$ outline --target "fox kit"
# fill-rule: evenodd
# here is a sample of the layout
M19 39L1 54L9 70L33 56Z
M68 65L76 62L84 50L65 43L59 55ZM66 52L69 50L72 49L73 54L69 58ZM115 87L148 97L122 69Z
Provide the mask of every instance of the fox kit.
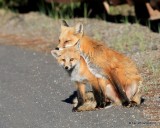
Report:
M78 103L77 107L74 108L77 109L85 103L85 84L88 83L92 86L93 91L97 104L98 107L100 107L103 99L102 99L100 86L101 86L99 81L104 81L100 83L103 84L104 84L106 91L107 89L105 96L106 94L106 99L104 99L104 104L109 101L108 100L107 98L108 98L116 104L120 104L121 101L120 100L114 88L110 85L110 81L109 81L106 79L98 78L90 72L85 61L80 55L78 51L73 47L71 47L60 51L58 50L52 50L51 52L54 57L56 57L57 60L60 65L61 65L67 70L71 77L71 80L75 82L77 86L78 98Z
M62 50L70 47L73 46L78 50L85 61L89 70L93 74L98 78L103 78L99 80L99 84L103 85L107 85L101 83L106 82L102 79L110 79L111 83L111 86L115 86L114 87L118 93L122 101L124 97L127 101L127 98L130 102L133 102L139 105L141 101L141 97L139 93L139 84L142 82L141 77L134 63L127 57L109 48L100 42L95 41L89 37L84 35L83 30L83 25L79 23L74 27L69 27L67 23L63 20L63 25L61 25L61 33L59 39L59 43L57 47L55 48L58 50ZM107 91L105 87L106 86L101 86L101 89L103 93L104 98ZM114 84L115 82L120 83L118 84Z

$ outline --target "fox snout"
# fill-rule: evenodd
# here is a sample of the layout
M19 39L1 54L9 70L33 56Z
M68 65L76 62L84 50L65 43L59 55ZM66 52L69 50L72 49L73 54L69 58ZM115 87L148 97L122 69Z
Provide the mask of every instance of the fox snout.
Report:
M63 50L65 48L63 48L59 47L61 48L57 47L56 46L55 50Z
M59 50L58 46L57 48L56 46L55 50Z
M71 70L72 67L68 66L63 67L68 71Z
M65 69L68 70L70 68L67 66L65 66Z

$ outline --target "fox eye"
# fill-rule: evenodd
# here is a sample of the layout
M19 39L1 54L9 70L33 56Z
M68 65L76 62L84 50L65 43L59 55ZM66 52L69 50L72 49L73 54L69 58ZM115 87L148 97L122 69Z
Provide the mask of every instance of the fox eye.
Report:
M63 43L67 43L71 40L67 40Z
M70 61L73 61L74 59L75 58L71 58Z
M65 59L63 59L61 60L65 62Z

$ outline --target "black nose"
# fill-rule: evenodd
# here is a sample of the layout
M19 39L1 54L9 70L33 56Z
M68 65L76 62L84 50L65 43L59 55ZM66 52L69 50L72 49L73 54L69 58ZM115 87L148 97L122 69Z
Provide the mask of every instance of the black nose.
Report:
M59 50L58 46L57 48L56 46L55 50Z
M68 69L70 67L66 66L65 69Z

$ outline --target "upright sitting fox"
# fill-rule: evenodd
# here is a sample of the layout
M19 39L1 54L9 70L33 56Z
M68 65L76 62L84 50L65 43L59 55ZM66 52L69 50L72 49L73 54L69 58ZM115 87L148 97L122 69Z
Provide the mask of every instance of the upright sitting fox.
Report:
M79 51L80 55L84 60L89 70L95 77L99 79L98 84L99 82L100 88L98 88L102 91L104 99L105 101L107 94L105 93L109 93L111 92L107 91L106 86L107 85L106 81L110 81L110 86L113 86L118 94L120 99L123 103L123 98L127 98L129 100L129 104L133 103L139 105L141 101L141 96L139 93L139 86L142 80L140 75L134 63L127 57L109 48L102 43L94 40L89 37L84 35L83 29L83 25L79 23L74 27L69 27L69 25L64 21L63 20L63 24L61 27L61 33L59 37L59 43L57 47L56 46L56 50L62 50L72 47Z

